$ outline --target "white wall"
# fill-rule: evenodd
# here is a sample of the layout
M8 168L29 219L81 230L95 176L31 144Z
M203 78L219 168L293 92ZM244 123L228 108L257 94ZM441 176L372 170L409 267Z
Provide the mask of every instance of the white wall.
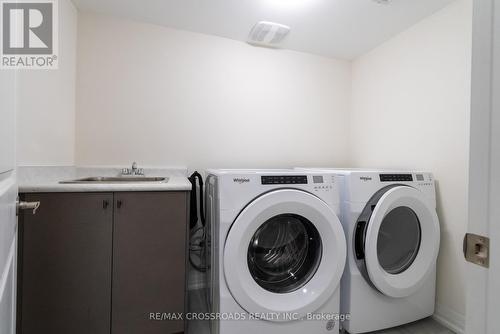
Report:
M75 131L75 97L76 63L77 11L71 0L59 0L59 70L20 70L18 78L18 120L17 137L18 165L74 165Z
M347 159L347 119L350 106L350 63L292 51L258 48L236 41L86 13L79 13L78 50L76 162L83 165L108 164L128 164L135 160L141 165L179 165L202 169L206 167L272 167L311 164L324 165L345 163Z
M468 149L470 105L471 37L472 0L459 0L443 10L424 20L410 29L353 62L353 93L350 123L350 144L352 164L361 167L407 168L432 171L438 181L438 208L442 229L442 243L438 265L437 310L439 316L443 316L463 329L463 317L465 313L464 288L464 262L461 250L467 216Z

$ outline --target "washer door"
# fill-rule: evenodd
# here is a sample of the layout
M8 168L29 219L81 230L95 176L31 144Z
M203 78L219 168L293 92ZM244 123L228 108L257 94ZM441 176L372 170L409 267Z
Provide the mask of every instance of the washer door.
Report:
M417 189L407 186L388 187L381 195L376 204L367 209L373 210L364 232L364 260L366 268L367 277L376 288L385 295L396 298L409 296L419 289L435 265L439 249L440 239L440 230L438 217L434 209L423 194ZM359 236L357 242L356 250L359 248Z
M233 223L225 243L224 254L224 272L227 284L232 295L239 305L249 313L289 313L301 317L320 308L332 295L339 285L346 258L346 244L343 229L335 213L325 202L313 195L299 190L283 189L267 193L257 198L244 209ZM286 321L285 316L280 316L274 321Z

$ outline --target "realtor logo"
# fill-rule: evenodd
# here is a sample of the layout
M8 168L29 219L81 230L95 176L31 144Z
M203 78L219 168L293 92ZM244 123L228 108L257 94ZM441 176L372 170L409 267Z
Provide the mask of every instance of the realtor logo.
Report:
M58 66L58 51L57 0L0 0L1 35L1 62L0 68L6 69L10 68L17 69L56 69Z

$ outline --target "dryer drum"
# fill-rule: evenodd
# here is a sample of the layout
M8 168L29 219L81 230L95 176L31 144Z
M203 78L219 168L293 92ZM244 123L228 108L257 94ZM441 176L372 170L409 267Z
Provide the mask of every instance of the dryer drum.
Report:
M402 206L394 209L387 214L384 219L379 230L377 245L377 253L379 262L382 268L387 272L395 275L403 272L411 266L417 255L420 247L421 239L421 229L418 217L412 209Z

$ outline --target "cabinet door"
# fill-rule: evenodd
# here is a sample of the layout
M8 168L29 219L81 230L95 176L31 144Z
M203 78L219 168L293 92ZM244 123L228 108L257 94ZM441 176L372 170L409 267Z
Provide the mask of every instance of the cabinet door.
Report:
M111 275L113 195L109 193L94 194L80 193L52 193L50 194L27 194L22 197L28 201L41 201L41 206L35 215L23 213L20 220L20 280L19 289L20 297L18 334L38 334L42 333L59 334L110 334Z
M140 193L115 193L115 210L113 248L112 334L134 334L179 333L184 331L184 321L155 320L151 319L153 313L184 312L185 296L185 279L187 215L187 193L179 192L144 192Z

